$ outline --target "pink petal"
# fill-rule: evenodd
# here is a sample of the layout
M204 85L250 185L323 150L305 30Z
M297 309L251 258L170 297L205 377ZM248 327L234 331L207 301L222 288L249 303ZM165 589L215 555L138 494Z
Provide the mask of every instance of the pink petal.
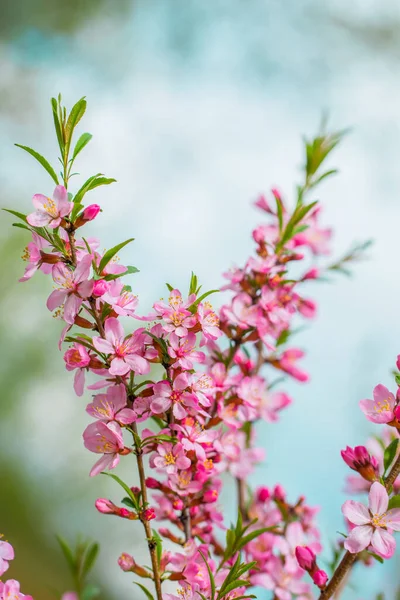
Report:
M106 337L114 346L117 341L124 337L124 333L123 328L121 324L117 318L111 317L106 320L104 328L105 329Z
M74 272L74 280L77 284L89 278L92 261L92 255L85 255L79 263L76 268Z
M52 311L56 308L63 304L68 293L64 290L54 290L50 295L47 301L46 305L49 310Z
M39 264L31 264L30 262L26 268L24 274L19 280L19 282L24 282L31 278L38 269Z
M90 472L91 477L95 476L101 472L106 469L110 469L111 468L114 461L114 455L112 454L105 454L95 463ZM119 455L117 455L117 456L119 460Z
M393 419L393 415L392 411L387 411L377 412L375 402L368 399L359 401L359 406L369 421L376 423L387 423Z
M55 218L57 219L52 219L49 224L49 228L53 229L57 228L60 224L61 222L61 218Z
M369 508L373 514L383 515L387 511L388 505L388 496L387 492L385 488L382 484L378 482L374 482L371 487L369 493Z
M73 294L70 294L67 299L64 306L64 319L67 323L73 325L75 318L78 313L82 303L82 299L77 296Z
M385 520L388 528L396 531L400 531L400 508L394 508L396 509L392 509L387 512Z
M116 417L119 422L125 424L130 424L136 421L137 419L137 415L135 411L131 409L127 408L125 408L118 412L117 417Z
M94 285L94 281L92 280L88 280L84 281L78 285L77 291L82 298L88 298L92 293Z
M371 522L371 518L369 512L366 506L358 502L352 500L348 500L343 504L342 508L342 512L347 519L352 523L356 525L365 525Z
M111 365L109 371L110 375L120 375L120 376L124 375L129 372L130 368L130 366L121 358L116 357L111 361Z
M34 227L42 227L48 225L52 219L52 217L46 212L39 210L32 213L27 216L27 223Z
M169 398L163 397L159 397L151 401L150 405L151 411L155 414L160 414L166 411L171 405L171 401Z
M353 553L357 553L363 550L368 547L371 541L372 535L374 530L371 526L367 525L362 525L354 528L344 542L344 546L349 552Z
M100 352L107 354L111 354L114 352L114 348L110 342L100 337L94 337L92 340L94 347Z
M41 211L45 211L44 207L48 202L48 197L42 194L35 194L32 199L33 206L37 209Z
M376 528L372 536L371 544L376 553L385 558L390 558L394 554L396 547L396 543L394 537L387 531L380 528Z
M67 202L68 202L68 195L67 191L65 187L61 185L57 185L54 190L53 195L53 199L56 201L57 205Z
M149 373L150 369L150 365L147 360L140 356L135 354L130 354L125 357L125 361L128 363L132 370L141 375Z
M85 373L83 369L77 369L74 379L74 388L75 392L79 397L83 395L84 390L85 378Z
M374 388L373 393L374 402L377 403L379 402L384 403L388 402L391 410L393 410L395 403L395 399L393 394L383 385L379 384Z

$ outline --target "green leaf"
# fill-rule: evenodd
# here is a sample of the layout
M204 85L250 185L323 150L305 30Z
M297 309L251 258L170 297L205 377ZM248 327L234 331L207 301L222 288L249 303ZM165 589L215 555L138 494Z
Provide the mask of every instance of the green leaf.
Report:
M12 226L19 228L26 229L24 230L31 231L29 227L21 223L12 223Z
M103 270L106 266L112 259L117 253L119 251L128 244L133 241L134 241L134 237L129 239L115 246L107 251L103 256L100 262L99 267L99 273L102 273Z
M136 507L132 501L131 498L128 497L124 497L121 501L121 503L129 507L129 508L133 508L136 509Z
M188 307L188 310L193 313L195 312L198 306L205 298L214 293L218 293L221 291L219 290L211 290L207 292L206 292L203 294L197 299L196 299L194 303Z
M14 144L16 146L23 149L31 155L42 165L52 178L56 184L56 185L60 185L56 174L54 170L45 158L37 152L29 147L18 144Z
M58 142L60 149L61 154L63 155L64 153L64 141L60 123L58 109L59 105L56 99L52 97L51 101L54 123L55 128Z
M384 455L384 469L385 473L389 468L396 456L398 449L399 441L398 437L390 443L385 450Z
M74 200L73 198L74 203L79 204L86 193L91 190L99 186L103 185L107 185L112 183L116 181L115 179L109 178L104 177L101 173L95 175L88 178L75 195Z
M384 562L385 561L381 557L374 553L370 552L367 553L380 563L383 564Z
M69 150L74 130L77 125L83 116L86 110L87 103L84 97L83 97L73 106L70 113L66 124L65 131L65 153L68 155Z
M210 582L211 594L211 599L209 600L214 600L216 591L215 579L207 560L203 553L199 549L199 554L200 554L206 566L208 573Z
M389 509L396 508L400 508L400 494L392 496L389 500L389 504L388 507Z
M84 589L81 596L81 600L92 600L92 599L97 597L100 593L100 589L96 586L92 584L88 584Z
M99 547L98 543L94 542L88 548L83 561L82 566L81 575L82 573L82 579L86 577L93 567L97 558L99 551Z
M66 560L73 575L75 575L77 566L76 563L73 553L68 544L64 538L56 534L56 538L60 546Z
M155 600L154 597L146 587L142 584L137 582L132 582L136 585L142 589L142 590L145 594L148 600Z
M108 274L103 278L107 281L111 281L129 274L134 274L140 272L138 268L133 266L127 266L127 270L121 273L115 274Z
M125 491L129 497L132 501L137 510L139 509L136 499L136 498L132 491L126 483L122 481L119 477L112 473L109 473L102 471L101 474L108 476L115 480Z
M254 531L253 531L247 535L240 538L239 543L235 546L235 550L237 551L242 549L243 548L250 542L257 537L266 532L272 531L276 530L276 526L271 526L273 527L261 528Z
M89 133L83 133L79 138L75 146L72 157L72 161L74 161L77 155L83 150L85 146L89 143L93 136Z
M153 538L156 544L156 549L158 564L160 564L162 555L162 539L158 533L154 528L152 531L153 534Z
M5 208L1 210L3 210L6 212L7 212L20 219L26 223L27 222L26 215L23 215L25 214L9 209L5 209Z

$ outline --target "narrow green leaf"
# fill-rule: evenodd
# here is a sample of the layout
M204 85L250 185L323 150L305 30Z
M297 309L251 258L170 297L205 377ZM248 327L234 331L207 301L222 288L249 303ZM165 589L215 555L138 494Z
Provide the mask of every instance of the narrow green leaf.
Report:
M3 210L6 212L7 212L20 219L26 223L27 222L26 215L25 215L22 213L9 209L4 208Z
M133 239L135 238L131 238L115 246L107 251L103 256L100 262L99 267L99 273L102 273L103 270L106 266L112 259L117 253L119 251L129 243L135 240Z
M82 574L82 578L86 577L93 567L97 558L99 551L99 547L98 543L94 542L93 544L89 545L82 564L82 568L81 572Z
M56 99L52 97L51 101L54 123L55 128L58 142L61 154L62 156L64 153L64 143L58 111L58 104Z
M112 473L109 473L102 471L101 474L111 477L113 479L124 489L128 496L132 501L134 505L137 509L139 508L135 497L132 491L126 483L122 481L119 477Z
M67 155L69 150L74 130L77 125L85 113L87 104L85 98L83 97L73 106L69 115L68 118L65 129L65 151Z
M142 584L137 582L132 582L136 585L142 589L148 600L155 600L154 597L146 587Z
M160 564L162 555L162 539L158 533L154 528L152 531L153 535L153 539L155 540L156 545L156 549L158 564Z
M390 443L385 450L384 455L384 469L386 474L386 470L387 471L394 460L396 456L398 449L399 443L399 439L397 438Z
M127 266L127 270L121 273L115 274L108 274L103 278L107 281L111 281L129 274L134 274L139 272L139 268L132 266Z
M215 579L207 560L203 553L199 549L199 554L200 554L206 566L208 573L210 582L211 594L211 599L209 600L214 600L216 591Z
M100 589L96 586L92 584L88 584L84 589L81 596L81 600L91 600L99 596L100 592Z
M14 145L20 148L21 148L31 155L42 165L52 178L56 184L56 185L60 185L56 174L54 170L47 160L44 157L34 150L26 146L20 145L21 144L16 144Z
M75 559L73 553L68 544L64 538L56 534L56 538L64 555L65 558L72 573L75 577L77 567Z
M79 138L75 146L72 157L72 161L74 161L77 156L91 140L93 136L89 133L83 133Z

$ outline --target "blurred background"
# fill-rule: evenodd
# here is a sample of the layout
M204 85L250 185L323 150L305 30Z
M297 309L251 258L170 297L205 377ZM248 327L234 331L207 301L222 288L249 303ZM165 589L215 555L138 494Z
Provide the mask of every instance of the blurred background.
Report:
M105 209L92 230L107 248L133 235L137 241L121 256L141 269L131 282L145 312L163 293L165 280L186 290L191 269L197 273L206 290L220 286L225 269L244 262L253 246L249 234L261 217L249 204L260 193L275 184L289 199L301 177L302 155L301 135L315 133L323 111L328 109L332 127L353 129L333 158L341 173L319 189L325 209L325 224L335 228L334 249L339 256L355 241L375 238L369 260L354 267L353 279L339 277L332 283L314 285L309 294L318 300L319 316L295 342L308 350L306 365L312 376L311 384L286 386L297 402L284 413L280 424L261 432L268 458L251 483L283 484L292 499L304 493L311 505L322 505L319 520L327 550L343 526L340 510L346 469L339 452L343 447L362 443L373 430L358 411L357 400L370 396L374 384L391 382L390 372L399 351L398 230L400 219L400 6L395 0L255 0L70 0L64 3L47 0L0 0L0 205L29 212L33 193L51 194L52 182L35 161L12 144L18 142L36 148L55 164L56 150L49 99L60 92L68 106L85 94L90 107L80 130L94 133L94 139L81 156L79 165L83 178L100 171L119 181L90 197ZM98 496L120 499L113 481L87 477L94 458L82 446L81 433L88 421L84 409L87 399L76 399L57 344L61 326L44 307L51 283L40 275L24 285L16 283L25 268L20 256L28 240L24 232L11 227L9 215L2 214L0 224L2 279L0 307L1 361L0 479L0 530L15 546L18 558L10 571L37 600L49 600L72 585L54 539L56 531L73 541L79 531L103 543L96 576L103 589L102 599L137 598L140 593L132 589L130 577L117 569L116 559L123 550L141 558L137 526L100 516L92 506ZM399 558L370 569L357 569L344 599L374 599L379 590L392 600L399 567ZM226 515L235 513L229 488L224 497ZM258 599L271 598L266 591Z

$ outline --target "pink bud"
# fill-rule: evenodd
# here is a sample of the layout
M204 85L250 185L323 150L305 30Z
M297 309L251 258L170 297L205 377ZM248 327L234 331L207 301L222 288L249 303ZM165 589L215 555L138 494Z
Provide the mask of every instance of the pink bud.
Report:
M208 490L204 493L203 497L203 501L206 503L212 503L217 501L218 499L218 491L216 490Z
M318 278L320 274L319 270L316 268L311 268L310 270L306 272L302 279L304 280L302 281L309 280L313 280Z
M315 564L316 557L313 551L307 546L297 546L295 550L296 559L298 563L301 568L307 571L311 570Z
M86 207L83 212L82 217L83 218L85 222L91 221L91 220L95 219L101 210L100 206L96 204L93 204Z
M152 489L159 489L161 484L155 479L151 477L148 477L146 480L146 484L147 488Z
M95 506L98 511L103 514L115 514L119 511L118 507L109 500L102 498L98 498L95 503Z
M184 506L184 504L182 500L178 498L176 498L173 502L173 507L175 510L179 510L179 511L183 510Z
M273 492L274 499L280 501L285 501L286 495L285 491L281 485L277 484L274 489Z
M312 578L315 584L320 588L324 588L328 580L328 576L325 571L319 569L313 573Z
M118 564L122 570L126 572L130 571L134 568L135 564L135 562L132 556L128 554L125 553L121 554L121 555L118 560Z
M260 502L266 502L271 496L269 489L265 486L264 486L257 489L257 501Z
M133 486L130 488L132 492L135 496L139 495L141 491L139 487L135 486Z
M396 419L400 421L400 405L399 405L395 408L394 413L394 415Z
M130 518L130 517L132 513L128 509L124 508L120 508L118 511L119 516L123 518Z
M142 516L145 521L149 521L154 519L156 518L155 511L153 508L148 508L142 512Z
M398 370L400 370L400 354L397 356L397 360L396 365Z
M101 297L103 294L107 292L109 286L107 281L101 279L94 282L93 290L92 292L93 296Z

